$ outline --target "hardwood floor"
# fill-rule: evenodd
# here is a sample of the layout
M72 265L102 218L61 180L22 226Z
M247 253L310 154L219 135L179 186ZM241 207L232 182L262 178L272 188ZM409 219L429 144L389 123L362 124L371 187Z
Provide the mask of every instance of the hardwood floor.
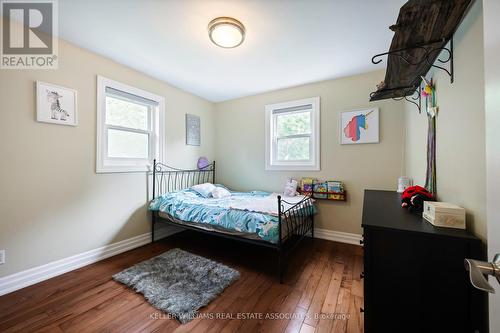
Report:
M363 281L359 279L363 264L361 247L320 240L305 241L295 250L282 285L277 281L275 252L267 249L190 232L184 232L152 244L147 245L40 283L7 295L0 297L0 332L223 332L363 332L363 318L359 310L363 305ZM141 295L112 280L112 275L134 264L159 254L176 247L216 260L239 270L242 277L225 290L223 294L201 310L199 317L184 325L149 305Z

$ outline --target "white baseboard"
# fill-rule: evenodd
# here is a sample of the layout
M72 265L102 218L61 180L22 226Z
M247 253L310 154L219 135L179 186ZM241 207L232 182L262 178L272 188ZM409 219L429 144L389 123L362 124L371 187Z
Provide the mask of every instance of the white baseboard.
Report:
M99 261L144 245L151 242L151 233L146 233L134 237L79 254L26 270L0 278L0 295L6 294L68 272ZM155 239L159 239L178 232L178 228L165 227L159 228L155 231Z
M151 233L146 233L137 236L92 250L46 264L0 278L0 296L23 288L65 273L82 267L147 244L151 241ZM315 237L322 239L344 243L360 245L361 235L315 228ZM163 238L178 232L183 229L172 227L158 228L155 232L156 236L155 239Z
M338 242L356 245L360 245L360 240L362 240L362 236L358 234L349 233L324 229L314 228L314 234L315 238L323 239Z

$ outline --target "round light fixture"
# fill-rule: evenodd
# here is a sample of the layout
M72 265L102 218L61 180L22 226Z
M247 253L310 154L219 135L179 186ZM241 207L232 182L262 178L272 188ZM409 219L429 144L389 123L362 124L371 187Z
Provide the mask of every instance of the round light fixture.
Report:
M227 48L233 48L241 45L245 38L245 28L241 22L233 18L229 17L219 17L212 20L208 25L208 33L210 38L213 43L220 47Z

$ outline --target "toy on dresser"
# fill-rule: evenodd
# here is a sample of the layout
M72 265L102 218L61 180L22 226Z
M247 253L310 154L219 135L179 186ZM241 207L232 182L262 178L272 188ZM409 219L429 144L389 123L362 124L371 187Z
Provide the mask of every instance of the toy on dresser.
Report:
M406 208L413 212L422 213L424 206L424 201L434 201L434 198L431 193L424 188L418 185L416 186L412 186L405 189L402 195L401 199L403 208Z

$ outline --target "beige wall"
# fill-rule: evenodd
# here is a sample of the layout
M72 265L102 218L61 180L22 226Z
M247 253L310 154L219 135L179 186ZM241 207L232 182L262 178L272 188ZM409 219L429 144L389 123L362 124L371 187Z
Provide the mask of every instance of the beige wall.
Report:
M216 152L216 159L218 163L218 181L238 190L252 190L256 189L282 192L286 178L290 176L299 177L308 176L343 180L349 193L347 203L319 201L318 227L338 231L360 234L363 196L364 189L369 188L394 190L401 170L402 148L402 132L404 121L403 104L391 100L373 103L368 102L369 94L383 78L383 71L378 71L366 74L300 86L238 99L216 104L216 121L217 125L215 138ZM320 96L321 100L321 172L308 171L265 171L265 105L304 98ZM339 115L340 111L369 107L380 107L380 144L339 145Z
M145 233L150 230L146 212L146 177L144 173L126 174L95 174L96 126L96 76L100 75L164 96L166 100L166 139L167 161L181 167L192 167L201 154L214 159L213 133L214 128L212 103L99 56L61 41L59 47L59 70L0 70L0 249L7 249L7 263L0 266L0 277ZM78 127L71 127L35 122L35 80L44 81L78 90ZM202 125L202 147L185 146L184 113L200 114Z
M482 2L477 0L454 36L455 83L451 84L447 74L438 70L429 73L428 77L433 76L436 83L437 101L439 108L436 133L437 185L438 199L460 205L467 209L467 222L472 231L485 240L486 236L485 144L484 78ZM426 161L427 119L425 113L419 114L414 106L407 103L405 107L406 125L406 165L407 175L413 178L415 184L425 185Z
M192 167L199 155L215 158L218 164L218 181L238 190L264 190L281 192L286 178L310 176L344 181L349 194L347 203L319 201L318 228L361 234L363 190L369 188L394 190L402 168L402 146L405 146L406 171L418 184L423 184L425 175L425 149L427 125L425 115L419 115L412 105L391 100L369 103L368 98L376 83L383 79L383 71L309 84L214 104L102 57L61 41L59 70L0 70L0 249L7 249L7 263L0 266L0 277L148 232L149 228L146 211L147 183L145 174L95 174L96 115L96 76L101 75L164 96L166 100L167 162L179 167ZM439 72L435 74L440 111L437 128L438 188L440 199L457 203L467 208L469 224L479 236L486 237L485 204L484 89L481 1L476 3L455 36L455 83L450 86L448 77ZM321 171L265 171L264 105L314 96L321 97ZM78 127L70 127L35 122L35 83L36 79L78 90ZM380 144L339 145L339 115L341 111L374 106L380 107ZM202 119L202 147L185 146L184 113L199 114ZM401 139L406 130L406 142Z

